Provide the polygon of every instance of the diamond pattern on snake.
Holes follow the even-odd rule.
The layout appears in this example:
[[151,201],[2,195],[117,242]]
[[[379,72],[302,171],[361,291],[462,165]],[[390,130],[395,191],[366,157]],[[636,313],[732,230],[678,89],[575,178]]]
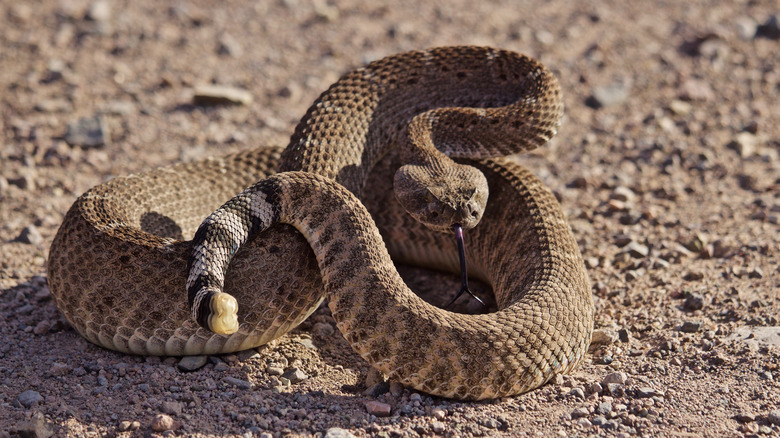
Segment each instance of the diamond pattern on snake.
[[[287,148],[266,147],[113,179],[86,192],[71,206],[53,243],[49,259],[49,283],[57,305],[75,329],[92,343],[122,352],[147,355],[217,354],[255,347],[281,336],[303,321],[326,299],[339,329],[353,348],[376,369],[409,387],[435,395],[463,399],[495,398],[526,392],[575,367],[587,350],[593,327],[593,308],[588,277],[577,244],[554,195],[532,174],[507,156],[540,147],[556,133],[564,110],[557,78],[536,60],[509,51],[479,47],[444,47],[393,55],[347,73],[318,98],[298,124]],[[455,313],[423,301],[403,283],[392,261],[458,273],[463,260],[468,260],[468,276],[490,284],[499,310],[477,315]],[[462,261],[453,245],[456,224],[469,238]]]

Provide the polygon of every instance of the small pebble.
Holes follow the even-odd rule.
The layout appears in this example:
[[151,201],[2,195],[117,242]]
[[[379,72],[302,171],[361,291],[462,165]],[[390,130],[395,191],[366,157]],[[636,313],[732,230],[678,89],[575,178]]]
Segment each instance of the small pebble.
[[592,423],[586,418],[582,417],[575,420],[574,423],[577,426],[587,429],[591,427],[592,427]]
[[586,105],[592,108],[597,109],[604,107],[620,104],[626,101],[629,96],[629,88],[627,84],[623,82],[617,82],[603,86],[595,88],[590,96],[586,101]]
[[759,278],[763,278],[764,274],[763,270],[759,267],[753,267],[748,273],[748,278],[758,279]]
[[599,403],[595,411],[596,413],[601,415],[605,415],[612,411],[612,403],[608,401],[604,401],[604,402]]
[[680,98],[687,101],[709,101],[715,99],[715,94],[710,84],[704,81],[695,79],[688,79],[680,85],[679,94]]
[[94,117],[85,117],[73,122],[69,124],[64,138],[67,143],[72,146],[79,146],[89,148],[103,146],[109,142],[109,134],[108,127],[104,119],[99,115]]
[[739,412],[735,417],[736,420],[741,423],[746,423],[753,422],[756,420],[756,416],[753,414],[749,412]]
[[7,183],[18,187],[22,190],[29,191],[34,191],[37,186],[34,172],[32,170],[30,171],[22,172],[19,177],[15,178],[8,179]]
[[111,7],[111,3],[107,1],[94,1],[90,6],[87,12],[87,18],[94,21],[106,21],[110,20],[112,16]]
[[33,330],[33,333],[40,336],[45,334],[49,332],[51,325],[48,321],[40,321],[35,327]]
[[170,430],[174,428],[174,422],[173,418],[168,415],[164,414],[159,414],[154,417],[151,424],[151,428],[155,431],[160,432]]
[[31,390],[26,390],[17,396],[17,401],[23,406],[27,408],[40,403],[44,400],[42,396],[37,391]]
[[699,322],[687,321],[682,324],[682,325],[680,329],[682,332],[687,333],[695,333],[699,331],[703,325]]
[[391,408],[389,404],[377,401],[372,400],[365,403],[365,406],[368,413],[374,415],[378,417],[386,417],[390,416]]
[[379,382],[367,388],[363,393],[365,396],[374,398],[378,397],[383,394],[387,393],[389,390],[389,382]]
[[16,430],[16,434],[21,437],[50,438],[54,433],[53,428],[41,412],[36,412],[28,419],[24,419],[17,424]]
[[628,254],[634,258],[642,258],[646,257],[649,253],[649,248],[645,245],[633,241],[625,246],[622,251]]
[[136,421],[123,421],[119,423],[118,429],[120,432],[129,431],[134,431],[139,429],[141,425],[140,422]]
[[775,40],[780,39],[780,15],[776,14],[770,16],[766,21],[757,28],[756,35],[762,37]]
[[602,385],[604,385],[612,383],[624,385],[628,378],[626,373],[622,372],[614,372],[605,376],[602,380]]
[[34,110],[46,113],[67,112],[72,110],[72,106],[70,102],[64,99],[44,99],[35,104]]
[[573,179],[568,185],[568,187],[572,188],[583,189],[588,187],[588,180],[582,176],[578,176]]
[[252,388],[251,382],[229,376],[227,376],[222,380],[226,383],[230,385],[238,388],[247,390]]
[[193,104],[203,106],[211,106],[231,104],[240,105],[248,105],[252,103],[253,99],[252,95],[248,91],[241,89],[232,87],[211,85],[206,85],[195,88],[193,96]]
[[189,372],[197,370],[201,368],[206,364],[207,360],[207,356],[203,355],[199,355],[197,356],[185,356],[179,361],[177,365],[178,369],[182,371]]
[[780,409],[776,409],[772,411],[770,411],[767,415],[767,421],[773,425],[776,426],[780,426]]
[[63,376],[69,374],[71,371],[71,367],[66,364],[58,362],[54,362],[51,366],[49,371],[50,375],[55,376]]
[[272,364],[268,366],[266,371],[269,375],[274,376],[280,376],[284,373],[284,369],[280,366],[274,365],[276,364]]
[[355,438],[355,435],[348,431],[348,430],[336,427],[332,427],[327,430],[323,438]]
[[734,23],[737,29],[737,32],[740,38],[744,40],[749,40],[753,39],[756,35],[758,25],[756,21],[750,17],[746,16],[742,16],[735,19]]
[[593,331],[591,346],[606,346],[611,345],[617,342],[619,338],[617,334],[614,330],[608,329],[597,329]]
[[480,424],[490,429],[497,429],[501,427],[501,423],[497,420],[493,418],[483,418],[485,419],[478,420]]
[[610,196],[611,199],[613,199],[624,202],[634,202],[636,198],[636,194],[628,188],[623,186],[619,186],[614,189]]
[[401,396],[403,393],[404,388],[403,385],[398,382],[394,381],[392,381],[391,380],[389,389],[392,396],[397,397]]
[[180,402],[168,401],[164,401],[161,406],[161,410],[166,414],[180,416],[182,413],[183,408],[183,404]]
[[229,34],[223,34],[219,39],[217,50],[218,55],[224,55],[236,58],[240,57],[244,54],[241,44],[234,38]]
[[759,430],[759,425],[754,423],[745,423],[740,426],[740,430],[746,433],[747,434],[757,434]]
[[19,235],[16,240],[25,244],[38,245],[44,241],[42,236],[36,227],[32,225],[28,225],[23,229]]
[[379,371],[372,367],[369,370],[366,375],[365,382],[365,387],[371,387],[381,382],[385,382],[385,377]]
[[338,7],[330,5],[326,2],[314,2],[314,11],[317,18],[325,22],[334,22],[339,18],[340,12]]
[[33,10],[31,6],[24,3],[15,3],[11,8],[9,12],[10,18],[19,23],[25,23],[29,22],[33,15]]
[[575,409],[571,412],[571,416],[573,419],[585,417],[589,416],[590,414],[587,408],[583,407],[579,407]]
[[446,428],[445,424],[439,421],[433,421],[431,424],[432,431],[435,433],[440,434],[444,433],[444,432]]
[[675,115],[682,116],[686,115],[690,113],[693,107],[693,105],[688,102],[683,101],[678,99],[675,99],[670,103],[669,108]]
[[136,108],[135,104],[131,101],[123,100],[114,100],[107,103],[104,111],[106,114],[123,116],[131,114],[135,112]]
[[62,79],[66,70],[66,66],[64,62],[60,59],[55,58],[49,60],[47,67],[47,75],[42,81],[46,83],[50,83],[58,81]]
[[256,350],[252,349],[247,349],[249,350],[244,350],[239,352],[238,355],[240,361],[246,361],[252,359],[259,359],[261,356]]
[[300,382],[309,378],[310,377],[298,368],[291,368],[284,373],[281,377],[288,379],[291,384],[296,384]]
[[687,273],[682,278],[686,281],[697,281],[702,280],[704,277],[703,273],[697,272],[692,271]]
[[628,235],[624,234],[620,234],[615,237],[614,244],[619,247],[624,247],[633,241],[632,237]]
[[446,411],[440,408],[435,408],[431,410],[431,414],[437,419],[439,420],[443,420],[446,416]]
[[335,331],[332,325],[328,323],[323,322],[319,322],[313,325],[312,331],[315,335],[322,338],[326,338],[332,336]]
[[316,350],[317,348],[314,344],[312,339],[308,338],[303,338],[301,339],[297,339],[296,342],[311,350]]
[[686,298],[683,304],[683,309],[690,311],[701,310],[704,305],[704,298],[702,295],[695,293],[690,293]]
[[639,387],[636,391],[636,396],[639,398],[650,398],[655,396],[659,394],[658,393],[654,388],[648,387]]
[[555,42],[555,37],[552,33],[544,29],[540,29],[533,33],[534,38],[543,45],[548,46]]
[[586,265],[589,269],[593,269],[598,267],[600,264],[600,260],[596,257],[586,257],[585,260]]
[[756,153],[758,144],[758,138],[753,134],[749,132],[739,132],[727,146],[737,152],[741,158],[748,158]]

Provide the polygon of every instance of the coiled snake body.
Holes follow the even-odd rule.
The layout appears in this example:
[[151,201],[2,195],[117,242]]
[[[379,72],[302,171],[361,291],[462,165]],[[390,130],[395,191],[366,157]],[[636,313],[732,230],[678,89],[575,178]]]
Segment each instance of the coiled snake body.
[[[376,368],[404,384],[432,394],[471,400],[518,394],[543,384],[556,373],[570,371],[586,352],[593,326],[593,310],[587,276],[577,245],[554,197],[532,174],[500,156],[540,146],[556,132],[562,109],[558,85],[551,73],[534,60],[509,52],[477,47],[451,47],[395,55],[346,74],[314,103],[298,126],[286,151],[265,148],[115,179],[89,190],[72,205],[52,245],[49,261],[49,285],[60,309],[82,336],[104,347],[136,354],[178,355],[229,352],[261,345],[297,326],[321,303],[325,291],[337,325],[351,345]],[[468,233],[469,274],[484,279],[493,287],[499,311],[482,315],[455,314],[423,302],[403,285],[387,252],[397,261],[456,272],[458,263],[451,236],[424,226],[417,220],[478,220],[489,187],[490,197],[479,225]],[[216,306],[212,298],[223,290],[235,298],[239,309],[234,334],[220,336],[198,326],[188,315],[186,281],[200,321],[208,323]],[[246,190],[208,218],[194,242],[186,240],[208,213],[250,184],[278,171],[285,171]],[[419,189],[412,180],[421,172],[434,186]],[[459,182],[478,172],[477,184],[463,187]],[[432,168],[448,177],[443,181],[425,169]],[[454,196],[465,196],[466,202],[448,204]],[[388,194],[393,183],[405,193]],[[397,197],[416,217],[403,212]],[[398,169],[396,149],[405,165]],[[196,296],[202,288],[217,292]],[[439,151],[459,159],[457,165]],[[358,197],[375,216],[369,216]]]

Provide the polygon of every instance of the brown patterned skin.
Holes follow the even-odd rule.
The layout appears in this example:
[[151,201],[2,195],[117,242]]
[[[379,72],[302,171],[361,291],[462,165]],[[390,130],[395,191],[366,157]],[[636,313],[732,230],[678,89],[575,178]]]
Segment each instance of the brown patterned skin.
[[[485,162],[515,189],[509,198],[490,201],[511,212],[501,223],[490,220],[476,228],[477,249],[470,257],[482,268],[480,274],[494,287],[500,311],[489,315],[457,315],[426,304],[404,286],[383,246],[381,236],[353,193],[362,194],[364,182],[388,144],[398,146],[403,164],[394,175],[396,197],[416,220],[423,219],[430,230],[446,230],[469,215],[477,223],[487,196],[487,178],[471,164],[456,163],[450,158],[482,158],[527,150],[543,144],[556,132],[562,111],[559,88],[553,75],[536,61],[507,52],[478,48],[446,48],[390,56],[346,75],[321,96],[303,119],[282,159],[281,170],[301,169],[311,173],[280,174],[260,183],[232,199],[203,222],[195,236],[187,288],[194,319],[218,333],[232,333],[239,324],[235,313],[239,303],[221,288],[233,253],[256,234],[279,222],[295,225],[315,250],[333,315],[351,346],[380,371],[416,389],[448,397],[478,399],[516,394],[540,385],[557,372],[567,371],[581,358],[590,339],[593,317],[587,278],[578,251],[562,218],[551,212],[550,223],[534,217],[519,221],[514,207],[527,188],[541,185],[517,168],[501,168],[497,162]],[[518,209],[551,210],[542,190]],[[425,249],[431,260],[444,260],[448,257],[435,249],[451,247],[441,240]],[[542,233],[547,241],[528,241],[527,229]],[[542,262],[549,251],[563,272]],[[410,240],[401,230],[394,239]],[[422,93],[430,99],[413,98]]]
[[289,226],[275,227],[266,238],[252,241],[233,259],[225,288],[240,299],[242,324],[238,332],[230,336],[217,335],[200,327],[190,317],[185,288],[187,260],[192,249],[190,240],[200,222],[220,205],[242,189],[273,172],[278,166],[281,148],[260,148],[229,156],[157,169],[137,175],[115,178],[88,191],[76,201],[66,215],[52,244],[48,261],[48,282],[58,307],[77,331],[91,342],[121,352],[145,355],[181,355],[225,353],[256,347],[284,334],[296,326],[315,310],[323,298],[321,281],[313,253],[303,237]]
[[[108,182],[83,195],[70,210],[52,246],[49,262],[50,285],[58,305],[75,328],[90,341],[117,350],[139,354],[178,355],[235,351],[264,343],[297,325],[323,300],[323,288],[316,259],[306,240],[288,226],[277,225],[244,245],[230,262],[224,290],[238,299],[238,332],[227,337],[199,328],[188,316],[185,267],[193,245],[188,240],[200,220],[241,189],[277,170],[309,170],[337,180],[359,196],[374,215],[388,249],[396,260],[434,268],[457,270],[457,256],[451,236],[431,231],[403,212],[388,187],[399,179],[396,166],[383,162],[375,173],[372,165],[390,150],[401,147],[407,165],[447,163],[432,145],[457,157],[471,156],[462,150],[477,151],[476,157],[525,150],[541,145],[556,131],[562,108],[555,78],[536,61],[508,52],[462,46],[396,55],[349,73],[318,99],[296,129],[289,148],[279,157],[279,149],[263,149],[153,171]],[[492,193],[480,225],[468,234],[470,273],[492,283],[500,310],[490,315],[457,315],[422,304],[400,285],[384,286],[415,305],[393,308],[382,293],[361,287],[351,292],[355,297],[331,296],[330,305],[346,337],[374,366],[406,384],[433,394],[472,399],[514,394],[534,388],[558,372],[570,371],[585,352],[592,328],[593,312],[587,277],[579,252],[554,198],[531,173],[502,160],[473,163],[484,175]],[[338,237],[339,247],[358,252],[358,245],[334,227],[347,218],[337,214],[323,236]],[[370,263],[367,271],[393,271],[381,245],[369,250],[369,260],[381,261],[380,269]],[[402,147],[419,126],[418,149]],[[359,310],[360,301],[373,310],[352,315],[344,309]],[[438,124],[454,126],[453,131],[428,130]],[[453,188],[441,187],[430,193],[435,197]],[[333,279],[325,289],[329,290],[343,284]],[[360,257],[335,257],[332,262]],[[456,215],[464,206],[452,205]],[[441,107],[475,106],[451,110]]]

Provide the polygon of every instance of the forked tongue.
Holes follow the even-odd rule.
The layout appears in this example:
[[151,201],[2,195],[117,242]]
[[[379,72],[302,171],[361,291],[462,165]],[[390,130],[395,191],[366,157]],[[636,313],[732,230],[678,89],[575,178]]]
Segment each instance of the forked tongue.
[[470,295],[483,306],[486,304],[470,290],[468,284],[468,277],[466,257],[463,230],[460,224],[455,224],[453,227],[455,233],[458,250],[461,274],[461,288],[454,298],[444,306],[445,309],[450,308],[459,297],[465,292],[466,292]]

